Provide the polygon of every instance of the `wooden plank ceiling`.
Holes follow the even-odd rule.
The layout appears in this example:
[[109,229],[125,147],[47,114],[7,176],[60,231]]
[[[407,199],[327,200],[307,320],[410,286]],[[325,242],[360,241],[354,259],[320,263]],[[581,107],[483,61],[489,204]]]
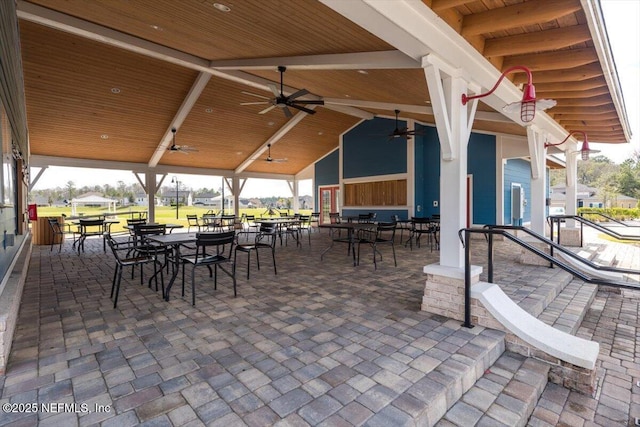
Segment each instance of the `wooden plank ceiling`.
[[[182,66],[37,23],[32,19],[20,19],[20,24],[31,154],[86,159],[148,163],[173,122],[198,75],[197,68]],[[137,0],[133,1],[31,0],[20,5],[35,5],[124,34],[132,40],[146,41],[207,61],[391,51],[395,49],[316,0],[238,0],[226,2],[228,13],[215,8],[213,0]],[[616,109],[579,0],[531,1],[505,0],[423,0],[436,13],[500,71],[517,64],[532,68],[538,97],[557,99],[557,105],[547,113],[566,129],[587,131],[590,141],[610,143],[627,142],[621,119]],[[294,175],[338,146],[338,136],[361,119],[318,105],[316,115],[306,115],[294,128],[272,144],[272,158],[287,158],[287,162],[266,162],[258,151],[288,120],[279,108],[259,114],[268,105],[239,105],[262,100],[250,94],[271,97],[271,92],[213,74],[176,133],[176,143],[197,148],[197,153],[186,154],[165,151],[158,164],[233,171],[254,157],[242,171]],[[283,76],[286,87],[305,88],[317,96],[345,101],[364,100],[378,105],[352,104],[361,111],[391,117],[398,104],[415,107],[400,116],[433,124],[424,72],[419,68],[366,69],[307,69],[291,67]],[[519,124],[475,119],[474,130],[525,135],[525,130]],[[248,77],[279,82],[277,70],[243,70]],[[515,84],[523,83],[523,73],[509,76]],[[482,103],[478,110],[494,111]]]

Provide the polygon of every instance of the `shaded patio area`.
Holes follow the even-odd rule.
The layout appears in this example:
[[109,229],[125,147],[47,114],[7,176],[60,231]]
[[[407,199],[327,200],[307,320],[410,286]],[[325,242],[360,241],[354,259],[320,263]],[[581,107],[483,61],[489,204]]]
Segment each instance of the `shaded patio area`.
[[[438,392],[444,391],[447,407],[466,409],[453,400],[460,383],[480,379],[498,384],[507,370],[491,366],[504,350],[503,333],[482,328],[464,329],[459,322],[420,311],[425,279],[421,267],[437,261],[438,254],[426,245],[413,250],[397,245],[398,268],[393,267],[392,254],[383,247],[383,260],[374,271],[369,248],[363,248],[361,266],[353,267],[345,245],[335,246],[320,262],[320,254],[330,243],[326,232],[312,234],[312,246],[277,246],[278,276],[265,258],[260,272],[252,264],[251,279],[247,282],[244,254],[238,254],[238,298],[233,298],[231,281],[220,275],[217,291],[205,275],[199,275],[195,307],[191,307],[190,287],[181,298],[179,282],[173,289],[170,302],[163,301],[160,295],[125,273],[117,310],[109,298],[114,262],[98,240],[87,241],[86,253],[78,255],[67,241],[60,255],[46,246],[34,247],[7,375],[0,377],[1,402],[87,404],[73,411],[0,414],[0,425],[86,425],[273,425],[413,425],[418,422],[433,423]],[[531,419],[531,425],[575,424],[578,420],[602,425],[640,416],[638,325],[639,294],[627,291],[620,295],[600,291],[579,332],[601,342],[603,384],[596,400],[548,383]],[[518,264],[512,245],[499,244],[496,278],[515,286],[531,282],[525,278],[538,277],[542,283],[558,280],[561,270]],[[502,401],[497,390],[489,407],[473,420],[480,425],[499,425],[500,413],[494,404],[510,413],[519,412],[518,397]],[[523,361],[521,356],[505,353],[497,364],[508,365]],[[441,425],[464,425],[454,414],[440,421]],[[625,315],[614,316],[616,308]]]

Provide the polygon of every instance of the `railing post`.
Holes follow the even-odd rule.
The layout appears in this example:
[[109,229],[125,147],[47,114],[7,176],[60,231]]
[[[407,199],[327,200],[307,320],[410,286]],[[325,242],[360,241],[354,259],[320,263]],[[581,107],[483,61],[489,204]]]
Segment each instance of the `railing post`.
[[580,247],[583,247],[583,229],[584,225],[583,221],[580,221]]
[[489,229],[488,244],[488,282],[490,283],[494,283],[493,280],[493,271],[494,273],[493,264],[494,257],[493,238],[493,229]]
[[471,284],[471,276],[470,253],[470,231],[467,229],[465,229],[465,305],[464,322],[463,326],[467,328],[473,328],[473,325],[471,323],[471,294],[470,290]]

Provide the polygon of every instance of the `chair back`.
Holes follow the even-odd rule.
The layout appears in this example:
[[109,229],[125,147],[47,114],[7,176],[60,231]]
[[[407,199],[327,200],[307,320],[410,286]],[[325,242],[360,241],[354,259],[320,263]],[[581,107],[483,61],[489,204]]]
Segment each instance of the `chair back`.
[[85,235],[97,235],[105,233],[105,224],[104,219],[80,219],[79,224],[80,234]]
[[187,214],[186,217],[189,225],[199,225],[198,220],[198,216],[194,214]]
[[333,224],[337,224],[341,222],[340,215],[340,214],[336,212],[337,213],[329,213],[330,223]]
[[395,221],[391,222],[379,222],[377,225],[377,238],[381,240],[389,240],[393,241],[395,236],[396,226],[398,224]]
[[432,221],[430,218],[416,217],[412,217],[411,220],[412,226],[412,230],[415,232],[430,232],[432,228]]
[[[196,241],[197,251],[195,259],[196,265],[200,259],[201,262],[208,257],[215,256],[221,261],[230,259],[235,242],[235,231],[227,231],[225,232],[210,232],[196,233]],[[214,254],[206,250],[211,247],[216,247],[215,254]],[[228,252],[226,249],[228,246]]]
[[146,236],[155,235],[161,235],[166,234],[166,224],[138,224],[134,226],[134,234],[138,239],[143,240]]
[[48,218],[48,222],[54,234],[63,234],[63,231],[61,225],[56,218]]
[[264,222],[260,224],[260,228],[255,240],[256,245],[264,246],[268,246],[274,249],[277,239],[278,231],[276,223]]
[[233,231],[235,227],[235,215],[223,215],[220,220],[220,226],[223,231]]

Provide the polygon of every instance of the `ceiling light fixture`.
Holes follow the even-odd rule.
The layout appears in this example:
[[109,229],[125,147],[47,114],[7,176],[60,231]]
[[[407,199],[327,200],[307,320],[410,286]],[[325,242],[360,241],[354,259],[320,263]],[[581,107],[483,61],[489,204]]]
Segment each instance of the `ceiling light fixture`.
[[532,82],[532,73],[527,67],[521,66],[513,66],[504,71],[492,89],[486,93],[472,96],[468,96],[462,93],[462,105],[466,105],[468,101],[484,97],[492,94],[497,88],[506,75],[515,71],[522,71],[527,73],[528,80],[523,89],[523,96],[522,101],[506,105],[502,110],[509,113],[515,112],[520,108],[520,117],[522,122],[531,122],[535,117],[536,110],[544,110],[552,107],[556,105],[556,101],[543,99],[539,100],[535,99],[535,88]]
[[118,88],[116,87],[112,87],[114,88],[111,88],[111,92],[114,94],[118,94],[122,91]]
[[364,70],[358,70],[358,73],[365,75],[369,74],[368,71]]
[[101,139],[105,140],[109,138],[110,137],[106,134],[103,134],[99,137],[101,137]]
[[212,113],[213,111],[213,109],[211,108],[206,108],[205,111],[207,113]]
[[546,148],[552,146],[557,146],[562,144],[566,142],[571,136],[575,134],[579,134],[583,136],[583,142],[582,146],[580,150],[582,160],[588,161],[590,154],[595,153],[599,153],[601,150],[594,150],[590,149],[588,141],[587,133],[582,131],[571,131],[564,140],[558,143],[545,143],[544,146]]
[[231,8],[221,3],[213,3],[213,7],[220,11],[224,12],[226,13],[231,11]]
[[150,25],[151,28],[158,31],[163,31],[163,28],[157,25]]

